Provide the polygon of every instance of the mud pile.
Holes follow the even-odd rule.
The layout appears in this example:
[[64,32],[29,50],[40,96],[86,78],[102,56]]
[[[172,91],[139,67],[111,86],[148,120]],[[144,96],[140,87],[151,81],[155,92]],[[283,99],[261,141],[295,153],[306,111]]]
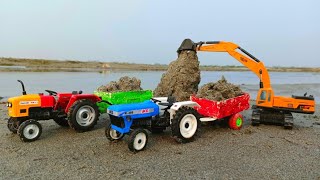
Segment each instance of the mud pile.
[[198,58],[196,52],[192,51],[181,51],[177,59],[169,64],[168,71],[163,74],[160,82],[154,91],[154,96],[162,96],[166,97],[170,95],[175,97],[177,101],[182,101],[189,100],[190,95],[195,94],[198,90],[198,85],[200,82],[200,74],[199,63]]
[[126,91],[141,90],[142,90],[141,85],[141,80],[138,79],[134,77],[131,78],[127,76],[126,76],[119,78],[119,81],[112,81],[106,85],[103,85],[98,88],[97,91],[110,92]]
[[216,101],[219,101],[235,97],[240,95],[243,94],[243,93],[239,86],[237,86],[227,82],[223,75],[221,79],[221,80],[218,81],[214,83],[208,83],[204,85],[200,88],[198,92],[197,97],[204,98]]

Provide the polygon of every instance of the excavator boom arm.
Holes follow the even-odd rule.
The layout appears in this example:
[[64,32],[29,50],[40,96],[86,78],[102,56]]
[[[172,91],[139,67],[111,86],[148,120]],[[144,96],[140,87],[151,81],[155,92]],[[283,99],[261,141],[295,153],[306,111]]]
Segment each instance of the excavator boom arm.
[[[232,43],[233,42],[213,41],[201,42],[195,43],[189,39],[185,39],[179,48],[178,51],[179,52],[183,50],[205,51],[208,52],[226,52],[236,59],[245,66],[257,75],[260,80],[260,88],[271,88],[270,79],[268,72],[266,68],[262,62],[236,44]],[[242,53],[238,52],[237,50],[241,51]]]

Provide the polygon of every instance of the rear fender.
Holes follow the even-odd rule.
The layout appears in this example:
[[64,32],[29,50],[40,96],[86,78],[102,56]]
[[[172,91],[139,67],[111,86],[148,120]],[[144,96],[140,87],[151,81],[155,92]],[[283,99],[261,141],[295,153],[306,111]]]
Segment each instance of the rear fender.
[[197,102],[189,101],[184,101],[180,102],[177,102],[172,105],[170,109],[170,122],[172,118],[173,120],[173,116],[176,112],[178,110],[182,107],[189,107],[193,108],[196,107],[200,107],[200,106]]
[[69,109],[76,101],[84,99],[90,100],[94,103],[96,103],[102,100],[97,96],[93,94],[75,94],[77,95],[72,95],[72,97],[71,97],[69,102],[65,110],[65,113],[68,113]]

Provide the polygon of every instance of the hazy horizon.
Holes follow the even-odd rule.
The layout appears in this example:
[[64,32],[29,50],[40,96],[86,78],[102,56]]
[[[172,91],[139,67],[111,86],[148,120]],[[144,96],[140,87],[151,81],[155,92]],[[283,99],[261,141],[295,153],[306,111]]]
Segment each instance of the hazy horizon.
[[[320,26],[318,22],[320,17],[320,1],[312,0],[300,1],[294,0],[255,2],[247,0],[241,1],[219,1],[211,0],[189,1],[151,1],[143,0],[114,2],[98,0],[89,1],[55,0],[57,1],[35,0],[24,1],[13,0],[0,2],[0,39],[3,44],[0,49],[0,57],[24,58],[58,60],[69,60],[136,63],[153,64],[168,64],[177,57],[176,51],[183,39],[190,38],[195,41],[203,41],[218,40],[234,42],[261,60],[268,67],[276,66],[289,67],[295,66],[302,67],[320,67],[320,60],[317,53],[318,42],[320,38]],[[242,65],[226,53],[207,53],[201,52],[197,54],[202,65],[233,65],[240,66]]]

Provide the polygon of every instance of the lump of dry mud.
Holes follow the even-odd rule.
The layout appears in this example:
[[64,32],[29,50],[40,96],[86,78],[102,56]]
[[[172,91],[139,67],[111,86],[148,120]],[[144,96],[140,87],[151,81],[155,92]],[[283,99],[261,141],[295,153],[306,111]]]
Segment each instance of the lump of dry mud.
[[103,85],[98,88],[97,91],[110,92],[126,91],[141,90],[142,90],[141,85],[141,80],[138,79],[134,77],[131,78],[127,76],[126,76],[119,78],[119,81],[112,81],[106,85]]
[[165,97],[170,96],[174,96],[177,101],[182,101],[189,100],[190,95],[195,94],[198,90],[198,85],[200,82],[200,74],[199,63],[197,55],[195,51],[181,51],[177,59],[169,64],[168,71],[163,74],[160,82],[154,91],[154,96],[161,96]]
[[239,86],[229,83],[227,81],[224,77],[223,75],[221,79],[221,80],[218,81],[214,83],[208,83],[204,85],[200,88],[198,92],[197,97],[208,99],[216,101],[219,101],[235,97],[240,95],[243,94],[243,93]]

